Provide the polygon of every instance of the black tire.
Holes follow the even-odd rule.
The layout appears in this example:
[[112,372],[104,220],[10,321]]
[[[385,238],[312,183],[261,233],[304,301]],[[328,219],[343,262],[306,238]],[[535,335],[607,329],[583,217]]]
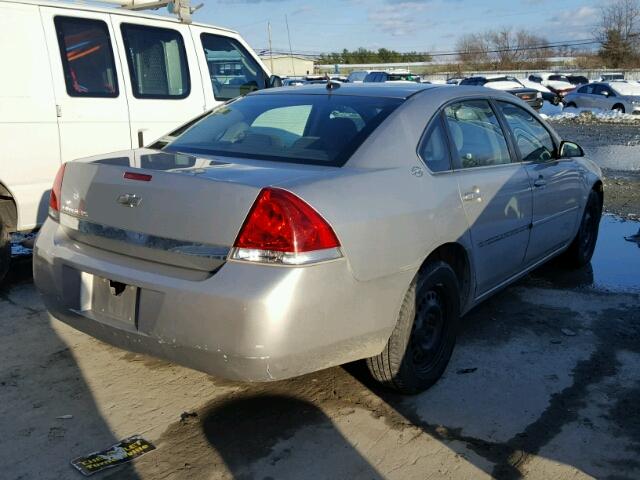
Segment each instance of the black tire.
[[577,108],[577,105],[573,102],[568,102],[570,103],[566,104],[565,108]]
[[406,294],[401,307],[396,325],[382,353],[367,360],[367,366],[373,377],[383,385],[406,394],[414,394],[425,390],[431,386],[440,378],[448,363],[454,348],[459,324],[460,299],[458,281],[455,273],[449,265],[441,261],[434,261],[424,266],[412,282]]
[[10,265],[11,261],[11,246],[9,229],[1,216],[0,217],[0,282],[2,282],[9,270]]
[[617,111],[623,114],[625,113],[625,110],[624,106],[620,104],[616,104],[612,109],[612,111]]
[[571,268],[578,268],[582,267],[590,262],[594,252],[597,240],[602,210],[600,199],[597,193],[592,190],[588,197],[578,232],[576,236],[569,247],[563,255],[567,265]]

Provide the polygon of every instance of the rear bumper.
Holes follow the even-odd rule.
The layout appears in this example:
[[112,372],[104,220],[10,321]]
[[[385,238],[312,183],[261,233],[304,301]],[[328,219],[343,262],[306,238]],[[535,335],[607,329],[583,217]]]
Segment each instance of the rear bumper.
[[[189,278],[188,272],[147,261],[104,251],[69,239],[57,222],[47,219],[39,235],[34,252],[34,280],[52,317],[105,342],[127,350],[155,356],[221,377],[246,381],[264,381],[288,378],[377,354],[382,350],[395,323],[400,302],[413,273],[407,272],[370,282],[358,282],[352,277],[346,258],[306,267],[270,266],[228,261],[215,274],[204,278]],[[86,308],[81,298],[82,283],[88,274],[139,287],[136,322],[125,322]]]

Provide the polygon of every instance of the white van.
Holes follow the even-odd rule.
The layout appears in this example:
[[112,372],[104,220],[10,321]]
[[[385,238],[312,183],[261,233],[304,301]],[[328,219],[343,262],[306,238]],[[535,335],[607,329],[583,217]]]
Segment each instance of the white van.
[[227,29],[194,23],[187,24],[175,19],[125,10],[55,2],[20,0],[0,0],[0,57],[2,62],[0,86],[0,280],[8,267],[10,252],[9,236],[10,232],[34,230],[43,222],[48,210],[49,189],[60,164],[76,158],[145,145],[187,121],[220,103],[251,91],[279,84],[281,79],[270,75],[269,71],[238,33]]

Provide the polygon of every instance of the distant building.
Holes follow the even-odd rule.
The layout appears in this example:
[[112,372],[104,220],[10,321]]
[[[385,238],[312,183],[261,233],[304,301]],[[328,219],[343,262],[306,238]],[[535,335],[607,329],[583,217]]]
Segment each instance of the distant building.
[[272,74],[284,77],[312,75],[314,72],[314,62],[313,58],[299,55],[274,54],[271,56],[266,52],[260,54],[260,58],[269,69],[272,70]]

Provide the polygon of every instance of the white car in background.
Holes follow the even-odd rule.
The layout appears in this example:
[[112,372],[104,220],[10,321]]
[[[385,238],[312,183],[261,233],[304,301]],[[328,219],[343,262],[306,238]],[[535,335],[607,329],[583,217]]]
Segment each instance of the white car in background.
[[553,92],[548,88],[541,84],[527,79],[517,79],[524,87],[534,89],[541,93],[543,100],[548,102],[554,105],[559,105],[562,101],[560,96]]
[[576,86],[572,84],[566,76],[566,75],[555,73],[539,73],[528,76],[528,80],[538,83],[545,87],[562,98],[563,97],[572,91],[575,90]]
[[618,111],[621,113],[627,113],[640,114],[640,84],[634,82],[620,81],[606,82],[593,83],[580,87],[574,92],[567,95],[564,99],[565,106],[568,107]]

